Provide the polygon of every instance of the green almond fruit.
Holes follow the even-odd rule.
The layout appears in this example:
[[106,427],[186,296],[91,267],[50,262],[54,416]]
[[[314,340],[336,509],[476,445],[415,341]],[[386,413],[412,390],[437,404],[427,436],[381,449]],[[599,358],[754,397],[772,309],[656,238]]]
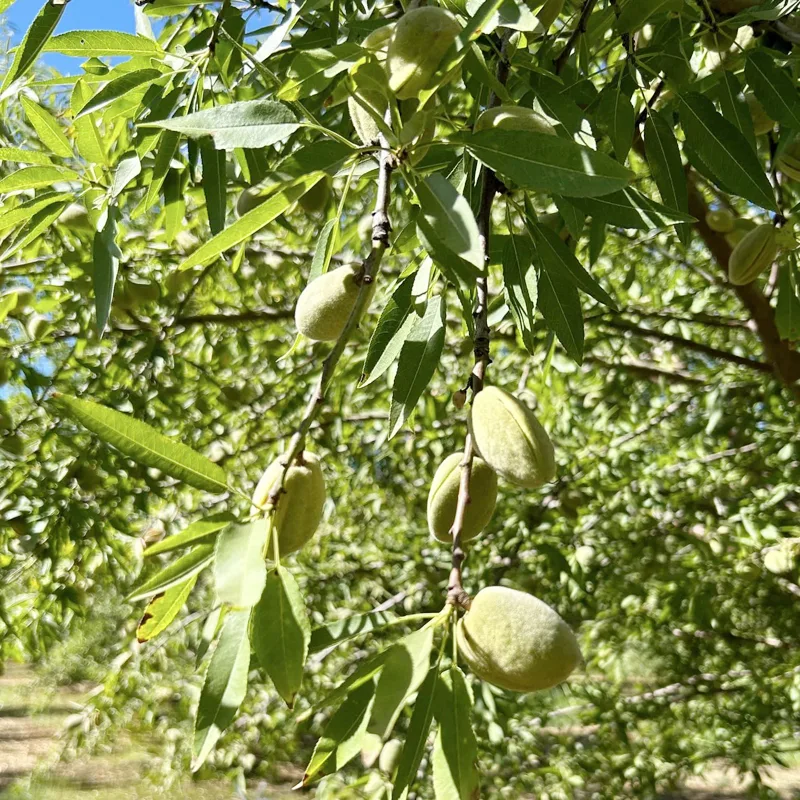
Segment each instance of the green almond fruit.
[[299,198],[298,204],[306,213],[315,214],[324,211],[331,197],[331,188],[329,178],[325,177],[312,186],[306,193]]
[[525,107],[509,105],[500,105],[486,110],[479,115],[474,127],[476,133],[487,129],[519,130],[552,135],[556,135],[556,130],[546,118],[531,109]]
[[468,424],[476,449],[485,462],[503,478],[522,487],[535,488],[553,480],[555,476],[555,461],[553,443],[531,410],[511,394],[497,387],[491,386],[485,388],[475,396],[468,418]]
[[548,689],[564,681],[582,661],[579,645],[568,625],[551,607],[531,594],[504,587],[493,586],[481,590],[472,601],[470,608],[457,625],[457,641],[459,654],[475,675],[495,686],[515,692],[527,692]]
[[[356,279],[362,268],[358,265],[345,265],[321,275],[308,284],[299,297],[295,313],[295,320],[298,331],[310,339],[317,341],[335,341],[341,334],[355,306],[361,286]],[[373,280],[368,289],[367,306],[371,300],[377,284]]]
[[[389,78],[389,86],[398,99],[407,99],[416,96],[427,87],[443,57],[461,31],[461,26],[453,14],[439,7],[425,6],[407,11],[395,25],[389,44],[386,67]],[[453,79],[459,70],[453,70],[447,80]]]
[[711,230],[721,233],[728,233],[734,230],[735,224],[735,218],[731,211],[727,209],[711,210],[706,215],[705,219],[707,224]]
[[[314,535],[322,518],[326,495],[325,482],[319,458],[314,454],[304,450],[300,463],[294,463],[288,468],[272,523],[277,527],[280,556],[288,555],[302,548]],[[279,458],[269,465],[256,486],[251,502],[258,508],[263,508],[268,504],[270,494],[282,474],[285,465]],[[275,558],[271,542],[269,547],[270,557]]]
[[403,747],[403,743],[398,739],[394,738],[387,741],[382,747],[378,761],[379,769],[388,776],[392,776],[398,764]]
[[775,121],[769,116],[761,103],[754,94],[748,93],[745,97],[749,110],[753,124],[755,134],[758,136],[767,134],[774,129]]
[[[427,505],[427,517],[429,530],[432,536],[442,542],[448,543],[452,541],[450,531],[455,518],[461,480],[463,453],[453,453],[441,463],[435,474],[430,488]],[[462,542],[468,541],[478,536],[491,520],[497,502],[497,474],[482,458],[473,457],[469,495],[470,501],[466,508],[461,537]]]
[[766,223],[759,226],[747,234],[734,248],[730,256],[728,266],[729,281],[733,284],[739,286],[747,284],[754,280],[766,269],[771,266],[778,254],[780,247],[776,228],[770,223]]

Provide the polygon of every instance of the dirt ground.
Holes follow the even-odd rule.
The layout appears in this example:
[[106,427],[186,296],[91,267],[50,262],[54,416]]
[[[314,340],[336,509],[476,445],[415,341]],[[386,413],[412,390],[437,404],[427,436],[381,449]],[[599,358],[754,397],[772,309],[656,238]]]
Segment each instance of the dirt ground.
[[[83,758],[71,763],[60,763],[50,768],[58,749],[59,734],[69,716],[79,710],[87,688],[78,686],[61,688],[50,695],[42,693],[29,669],[12,665],[0,679],[0,799],[8,800],[151,800],[154,791],[142,778],[145,753],[129,747],[118,747],[113,754]],[[738,782],[733,774],[720,769],[710,769],[704,777],[690,780],[681,793],[665,796],[662,800],[737,800],[746,796],[746,786]],[[205,781],[171,789],[168,797],[183,800],[226,800],[240,797],[229,784],[222,781]],[[765,781],[786,800],[800,799],[800,766],[789,769],[777,768],[764,775]],[[285,800],[298,796],[290,791],[290,786],[268,786],[254,785],[249,793],[254,800]]]

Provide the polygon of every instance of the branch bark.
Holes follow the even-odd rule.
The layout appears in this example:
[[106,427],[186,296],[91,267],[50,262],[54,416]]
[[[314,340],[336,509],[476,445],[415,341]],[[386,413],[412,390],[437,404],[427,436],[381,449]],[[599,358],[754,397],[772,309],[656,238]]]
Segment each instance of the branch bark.
[[[378,271],[384,254],[388,248],[391,228],[388,212],[391,188],[391,175],[397,165],[385,137],[381,134],[381,146],[375,207],[372,225],[371,250],[364,262],[359,276],[360,288],[354,307],[342,332],[324,362],[320,376],[307,404],[303,417],[282,458],[284,470],[269,495],[269,503],[272,513],[278,504],[286,474],[291,464],[301,457],[307,433],[323,406],[326,394],[338,363],[367,306],[371,285]],[[387,124],[391,124],[390,110],[386,113]]]
[[[470,379],[473,400],[483,387],[487,368],[490,362],[491,333],[488,322],[489,293],[488,282],[489,246],[491,230],[491,212],[499,184],[494,172],[485,167],[482,171],[483,181],[477,222],[484,258],[484,269],[478,280],[476,290],[476,303],[473,315],[475,322],[474,351],[474,364]],[[459,494],[454,521],[451,528],[452,542],[452,555],[447,600],[453,606],[468,609],[472,600],[462,585],[462,568],[466,555],[462,547],[461,538],[466,511],[470,501],[470,483],[475,452],[471,433],[467,431],[461,467]],[[508,79],[509,65],[506,55],[510,32],[505,32],[503,38],[496,74],[499,83],[504,86]],[[487,103],[487,109],[499,105],[499,98],[492,92]]]

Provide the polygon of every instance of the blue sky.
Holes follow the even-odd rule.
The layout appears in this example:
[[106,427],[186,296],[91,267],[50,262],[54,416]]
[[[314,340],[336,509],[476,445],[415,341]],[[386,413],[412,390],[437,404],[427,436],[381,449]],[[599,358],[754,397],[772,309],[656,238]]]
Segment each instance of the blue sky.
[[[72,30],[91,29],[118,30],[133,32],[135,27],[133,0],[70,0],[57,28],[56,33]],[[46,0],[15,0],[6,14],[14,32],[13,43],[17,44]],[[48,64],[62,71],[71,71],[76,60],[55,54],[46,54],[43,59]]]

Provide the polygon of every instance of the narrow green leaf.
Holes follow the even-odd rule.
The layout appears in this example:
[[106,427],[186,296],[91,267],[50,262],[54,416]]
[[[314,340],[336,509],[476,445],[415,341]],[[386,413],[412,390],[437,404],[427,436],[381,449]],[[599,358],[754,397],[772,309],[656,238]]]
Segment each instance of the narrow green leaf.
[[58,35],[47,41],[43,48],[43,52],[58,52],[64,55],[86,58],[108,56],[160,56],[164,53],[158,43],[146,37],[110,30],[77,30]]
[[397,433],[413,411],[417,402],[432,378],[438,365],[445,342],[444,305],[442,296],[435,296],[428,301],[424,317],[416,322],[403,345],[393,386],[390,413],[390,439]]
[[316,94],[326,88],[335,76],[347,70],[364,56],[362,48],[355,43],[346,42],[327,49],[319,48],[299,51],[290,64],[286,81],[279,89],[276,95],[280,100],[293,101]]
[[605,222],[622,227],[649,230],[664,228],[676,223],[689,223],[695,220],[689,214],[661,205],[629,186],[622,191],[596,198],[574,198],[574,203],[586,213]]
[[778,67],[764,49],[755,49],[748,54],[745,69],[746,78],[768,115],[782,125],[798,130],[800,129],[800,93],[793,78],[782,69]]
[[52,206],[41,209],[27,222],[21,235],[8,247],[0,254],[0,264],[16,253],[22,250],[35,241],[47,230],[53,225],[70,203],[66,199]]
[[600,127],[607,132],[611,141],[617,162],[624,163],[632,145],[635,125],[635,113],[629,94],[623,88],[624,82],[623,78],[624,72],[620,72],[618,78],[604,89],[600,96],[595,116]]
[[327,220],[320,233],[316,243],[311,265],[308,281],[310,282],[315,278],[323,274],[327,271],[333,253],[334,243],[336,239],[335,233],[338,221],[339,220],[335,217]]
[[381,672],[378,682],[368,728],[368,732],[385,740],[389,737],[408,697],[418,689],[428,673],[430,666],[430,658],[433,641],[433,627],[423,627],[394,644]]
[[180,140],[179,135],[167,130],[161,137],[156,155],[151,178],[146,195],[134,210],[132,216],[136,218],[158,203],[160,191],[170,169],[173,157],[177,151]]
[[324,769],[329,773],[336,772],[342,768],[360,752],[362,740],[365,734],[375,690],[374,682],[368,681],[352,692],[331,718],[316,746],[302,779],[301,786],[307,786],[315,776]]
[[30,164],[43,166],[52,165],[52,161],[48,155],[39,151],[27,150],[15,147],[0,147],[0,162],[26,163]]
[[533,265],[533,251],[527,240],[513,234],[508,237],[503,254],[503,273],[505,297],[526,349],[529,353],[534,354],[534,336],[535,312],[538,295],[538,281],[535,267]]
[[433,771],[433,781],[436,800],[475,800],[479,795],[479,775],[477,769],[477,742],[471,725],[471,698],[462,672],[455,665],[447,672],[441,674],[435,693],[434,712],[439,724],[432,757]]
[[362,370],[361,385],[366,386],[373,382],[386,371],[398,355],[411,329],[415,323],[415,317],[411,314],[414,304],[413,288],[416,274],[412,274],[400,282],[382,312],[369,343],[367,355]]
[[[93,115],[88,115],[74,121],[75,142],[80,155],[90,163],[104,165],[108,163],[106,147],[97,125],[97,117]],[[73,118],[91,98],[92,90],[84,78],[76,82],[70,100],[70,107]]]
[[709,99],[697,93],[691,92],[683,95],[681,106],[681,123],[688,142],[698,153],[716,177],[732,188],[738,195],[766,209],[776,210],[776,203],[772,190],[757,156],[741,132],[717,112]]
[[94,234],[92,254],[93,264],[93,285],[96,315],[96,326],[98,333],[101,338],[107,324],[111,308],[119,263],[122,254],[116,242],[117,228],[117,209],[113,206],[108,209],[105,225],[102,230]]
[[205,761],[224,730],[233,720],[246,693],[250,654],[250,644],[248,636],[250,609],[227,612],[219,641],[211,659],[202,689],[195,722],[192,771],[197,771]]
[[173,551],[193,544],[210,543],[218,534],[235,520],[234,515],[227,513],[222,513],[194,522],[181,532],[165,538],[147,548],[142,555],[146,557]]
[[184,270],[213,261],[218,256],[249,238],[280,215],[322,177],[323,173],[315,172],[293,181],[271,196],[257,207],[240,218],[199,248],[180,265],[179,269]]
[[283,104],[269,100],[252,100],[206,109],[187,115],[144,124],[139,127],[159,127],[191,137],[211,136],[217,149],[231,150],[238,147],[249,148],[261,148],[283,141],[300,127],[293,112]]
[[535,263],[540,267],[538,289],[538,307],[548,326],[556,335],[571,357],[578,363],[582,363],[584,334],[582,313],[578,291],[574,283],[564,274],[563,270],[555,265],[539,238],[531,230],[535,256]]
[[598,301],[613,309],[617,308],[616,303],[593,276],[583,267],[571,251],[555,232],[545,226],[534,224],[530,226],[536,241],[538,254],[543,260],[544,265],[552,272],[561,273],[569,277],[576,286]]
[[222,606],[218,606],[210,611],[205,620],[200,634],[200,638],[195,656],[195,662],[198,667],[202,664],[206,654],[215,640],[223,622],[227,611]]
[[72,148],[58,121],[49,112],[27,97],[22,95],[21,102],[27,118],[43,145],[55,155],[62,158],[69,158],[73,156]]
[[215,575],[216,591],[220,602],[236,607],[253,607],[261,598],[267,577],[266,571],[265,550],[269,528],[268,520],[263,517],[248,523],[229,525],[222,529],[216,539],[215,554]]
[[721,78],[716,88],[715,96],[719,101],[721,111],[723,116],[737,128],[741,131],[753,150],[757,152],[757,146],[752,117],[747,103],[741,95],[742,87],[737,76],[728,70],[723,70]]
[[134,152],[132,152],[120,159],[115,172],[111,190],[111,198],[117,198],[124,190],[141,172],[141,162],[138,155]]
[[197,574],[210,564],[213,558],[213,544],[201,544],[169,564],[155,575],[138,585],[127,597],[127,601],[132,602],[163,592]]
[[72,170],[64,167],[48,166],[32,166],[16,170],[0,180],[0,193],[10,193],[47,186],[51,187],[54,183],[76,180],[80,180],[80,176]]
[[779,334],[782,339],[794,342],[800,340],[800,300],[797,295],[796,284],[796,274],[793,274],[794,267],[790,264],[781,265],[778,275],[777,290],[778,294],[775,319]]
[[648,2],[641,2],[641,0],[627,0],[621,10],[617,19],[617,28],[620,33],[627,33],[638,30],[652,17],[658,14],[669,12],[679,12],[683,6],[683,0],[652,0]]
[[558,136],[522,131],[493,129],[471,134],[464,134],[454,137],[455,141],[463,143],[477,159],[519,187],[531,190],[552,192],[569,196],[587,197],[604,195],[621,189],[627,185],[633,174],[619,163],[605,155]]
[[305,721],[321,708],[330,707],[355,690],[366,683],[373,680],[382,668],[391,651],[390,647],[373,656],[363,663],[341,684],[320,701],[297,716],[297,723]]
[[22,77],[32,66],[55,29],[67,5],[55,5],[47,0],[33,21],[20,44],[16,49],[13,61],[4,78],[0,91],[1,93],[15,80]]
[[146,466],[155,468],[194,487],[216,493],[228,491],[225,473],[223,469],[187,446],[166,437],[148,425],[125,414],[90,401],[76,398],[68,395],[59,394],[54,396],[56,404],[70,416],[105,441],[115,446],[126,455]]
[[75,117],[76,120],[104,108],[131,91],[145,84],[151,83],[162,76],[161,71],[151,68],[147,68],[123,74],[111,80],[102,88],[83,106]]
[[35,214],[44,209],[71,200],[73,195],[65,193],[48,192],[37,196],[14,207],[0,213],[0,231],[22,224],[31,219]]
[[142,643],[150,640],[164,631],[171,623],[183,607],[197,580],[197,575],[193,575],[185,581],[166,590],[163,594],[159,594],[151,599],[137,628],[137,642]]
[[226,158],[224,150],[218,150],[212,145],[211,140],[206,137],[201,140],[199,145],[202,167],[202,184],[206,205],[207,214],[212,235],[217,235],[224,229],[226,212]]
[[[665,206],[688,213],[688,192],[686,175],[682,162],[677,141],[671,123],[659,112],[651,109],[645,126],[644,139],[645,152],[652,176]],[[688,244],[690,230],[684,225],[680,225],[675,229],[684,245]]]
[[439,678],[439,665],[437,664],[430,668],[417,696],[402,752],[398,762],[391,800],[404,800],[416,777],[424,752],[433,716],[436,690]]
[[268,575],[262,597],[254,609],[253,644],[260,663],[270,677],[277,691],[291,708],[300,688],[311,635],[310,623],[302,596],[294,578],[284,567],[279,566]]
[[315,653],[362,635],[388,626],[402,622],[402,618],[386,611],[375,611],[362,614],[356,614],[312,630],[309,646],[309,653]]
[[416,186],[416,193],[420,203],[422,215],[432,230],[436,231],[440,240],[457,255],[473,265],[481,271],[484,267],[483,252],[476,221],[468,202],[443,175],[437,173],[426,178]]
[[179,231],[185,223],[186,213],[186,202],[184,190],[188,177],[188,173],[170,167],[164,180],[163,186],[164,238],[167,244],[173,244]]

